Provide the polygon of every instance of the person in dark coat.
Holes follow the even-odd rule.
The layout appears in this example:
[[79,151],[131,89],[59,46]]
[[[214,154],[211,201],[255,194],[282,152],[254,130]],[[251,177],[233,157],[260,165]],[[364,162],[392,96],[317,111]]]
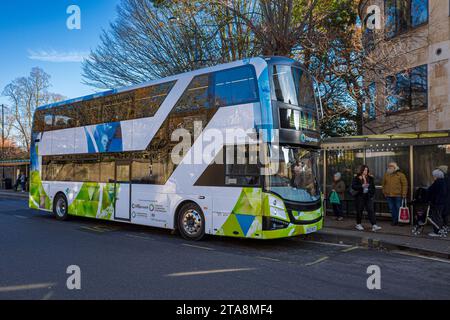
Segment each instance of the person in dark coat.
[[447,231],[449,227],[450,207],[450,176],[448,173],[448,166],[444,165],[437,168],[442,171],[444,174],[444,179],[446,180],[447,188],[446,206],[443,215],[443,227],[447,229]]
[[346,187],[345,183],[342,179],[342,176],[340,172],[338,172],[333,176],[332,191],[332,192],[336,192],[339,198],[340,203],[332,203],[333,211],[337,221],[343,221],[343,217],[342,202],[344,200]]
[[446,208],[448,194],[447,187],[447,182],[443,171],[439,169],[435,169],[432,173],[434,180],[433,184],[428,188],[428,200],[430,204],[430,216],[432,221],[434,222],[433,227],[433,233],[430,233],[429,236],[434,237],[440,237],[444,223],[443,222],[443,215]]
[[373,200],[375,193],[375,185],[373,176],[370,175],[370,171],[368,166],[362,165],[357,175],[353,178],[352,185],[352,189],[357,192],[355,196],[356,211],[357,213],[356,218],[357,220],[356,229],[360,231],[364,230],[362,223],[363,210],[365,209],[367,211],[369,219],[372,225],[372,231],[377,231],[381,229],[376,223],[376,218],[374,208],[374,204]]

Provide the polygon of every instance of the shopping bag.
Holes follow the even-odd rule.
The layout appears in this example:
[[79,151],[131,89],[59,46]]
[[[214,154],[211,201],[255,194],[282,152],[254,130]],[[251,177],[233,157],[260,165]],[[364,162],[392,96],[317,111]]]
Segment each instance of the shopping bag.
[[331,204],[340,204],[340,200],[339,196],[336,191],[333,191],[330,196],[330,200],[329,198]]
[[406,199],[403,199],[401,208],[399,210],[399,223],[410,223],[410,212],[408,206],[407,208],[407,203]]

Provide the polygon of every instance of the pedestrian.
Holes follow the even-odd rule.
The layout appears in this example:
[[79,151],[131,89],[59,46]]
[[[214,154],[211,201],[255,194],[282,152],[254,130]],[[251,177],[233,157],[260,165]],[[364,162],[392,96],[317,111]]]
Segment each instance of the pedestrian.
[[340,172],[337,172],[333,177],[332,190],[332,194],[330,197],[330,201],[332,205],[334,215],[335,215],[337,221],[343,221],[344,217],[343,219],[342,203],[344,199],[345,195],[346,186],[344,181],[342,180],[342,176]]
[[438,169],[442,171],[444,174],[444,178],[446,182],[447,189],[446,204],[445,209],[443,213],[443,226],[448,232],[449,226],[450,206],[450,176],[448,173],[448,166],[444,165],[438,167]]
[[447,192],[447,181],[446,183],[444,172],[436,168],[432,173],[434,180],[433,184],[428,188],[428,199],[430,206],[430,219],[434,222],[433,227],[433,233],[430,233],[429,236],[434,237],[440,237],[442,232],[443,224],[443,213],[446,208],[448,190]]
[[392,225],[394,226],[398,225],[399,212],[402,205],[403,199],[406,199],[408,191],[408,182],[405,174],[401,172],[399,166],[394,162],[390,162],[388,166],[387,170],[383,178],[382,187],[383,193],[388,203],[389,208],[391,212],[392,220]]
[[26,175],[22,172],[20,179],[20,181],[22,192],[25,192],[26,190],[26,185],[27,179]]
[[370,175],[370,171],[368,166],[362,165],[357,175],[353,179],[351,188],[356,192],[355,196],[356,212],[356,229],[360,231],[364,230],[362,223],[363,210],[365,209],[367,211],[369,220],[372,225],[372,231],[375,232],[382,229],[377,224],[375,215],[373,198],[375,194],[375,185],[373,176]]
[[13,187],[15,192],[19,191],[17,190],[20,183],[21,183],[22,173],[23,172],[19,172],[19,173],[17,177],[16,181]]

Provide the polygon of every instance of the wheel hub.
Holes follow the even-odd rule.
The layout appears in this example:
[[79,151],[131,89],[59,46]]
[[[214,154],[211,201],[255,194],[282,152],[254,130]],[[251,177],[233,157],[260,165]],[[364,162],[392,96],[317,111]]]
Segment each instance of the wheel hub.
[[202,223],[203,223],[201,215],[195,210],[193,209],[189,209],[191,210],[186,211],[183,216],[183,228],[185,232],[191,236],[197,235],[197,234],[201,232],[202,227]]

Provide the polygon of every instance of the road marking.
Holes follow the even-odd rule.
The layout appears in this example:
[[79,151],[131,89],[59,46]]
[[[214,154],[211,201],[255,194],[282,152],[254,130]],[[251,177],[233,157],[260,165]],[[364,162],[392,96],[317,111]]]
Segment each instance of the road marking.
[[186,272],[176,273],[165,275],[168,277],[173,277],[188,276],[203,275],[212,274],[223,273],[238,272],[245,271],[249,271],[256,270],[253,268],[238,268],[234,269],[222,269],[210,270],[200,271]]
[[47,289],[55,285],[57,283],[41,283],[43,284],[38,284],[20,285],[16,286],[0,287],[0,292],[23,291],[24,290],[46,289],[47,287]]
[[257,258],[271,261],[280,262],[281,260],[273,258],[268,257],[258,256]]
[[355,246],[351,247],[340,251],[346,253],[357,249],[361,249],[360,248],[359,246]]
[[126,234],[126,236],[133,238],[148,240],[152,240],[154,239],[149,237],[136,235],[130,234]]
[[53,296],[54,292],[52,291],[48,292],[42,299],[43,300],[51,300],[49,299]]
[[17,218],[22,219],[28,219],[28,217],[19,215],[13,215]]
[[320,258],[317,260],[313,262],[305,264],[307,266],[311,266],[322,262],[330,258],[327,256],[323,256],[325,257]]
[[402,255],[414,257],[420,258],[428,260],[436,261],[445,263],[450,264],[450,260],[443,259],[439,258],[431,257],[426,256],[410,252],[401,251],[397,250],[395,250],[390,252],[395,253]]
[[341,247],[351,247],[351,245],[343,244],[332,243],[326,242],[317,241],[307,240],[301,240],[302,242],[318,244],[325,245]]
[[215,249],[207,247],[200,246],[187,244],[182,244],[182,246],[190,247],[195,248],[206,250],[213,251],[215,251]]
[[118,228],[103,226],[82,226],[81,229],[83,229],[96,232],[98,233],[102,233],[116,231],[120,229]]

